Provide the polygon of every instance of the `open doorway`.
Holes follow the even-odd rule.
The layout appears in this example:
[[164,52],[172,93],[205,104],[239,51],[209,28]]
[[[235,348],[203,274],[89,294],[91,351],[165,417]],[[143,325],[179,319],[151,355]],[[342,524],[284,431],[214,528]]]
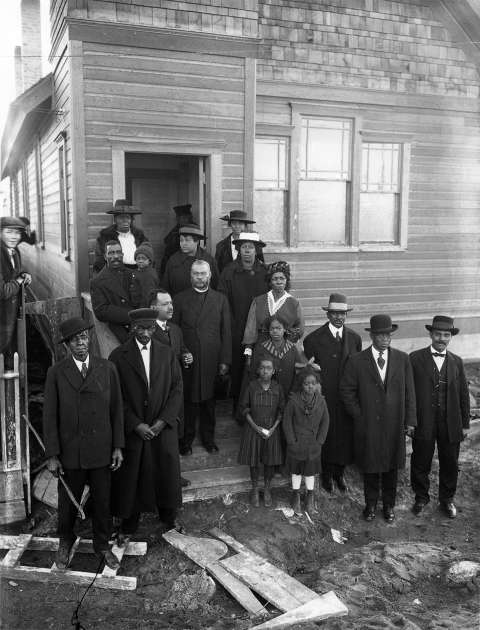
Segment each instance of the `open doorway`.
[[205,176],[206,158],[202,156],[150,153],[125,152],[125,173],[126,197],[128,201],[143,211],[136,219],[136,224],[143,229],[154,248],[155,260],[159,263],[163,255],[164,248],[163,239],[175,224],[175,214],[172,208],[177,205],[191,204],[194,219],[205,231],[206,223]]

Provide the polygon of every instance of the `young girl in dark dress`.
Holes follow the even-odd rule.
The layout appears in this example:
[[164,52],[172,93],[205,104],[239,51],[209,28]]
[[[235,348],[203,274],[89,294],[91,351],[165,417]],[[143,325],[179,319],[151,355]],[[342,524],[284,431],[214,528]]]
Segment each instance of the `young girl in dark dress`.
[[249,465],[252,483],[251,498],[251,506],[259,507],[259,496],[258,483],[260,467],[263,463],[264,470],[264,503],[266,507],[272,506],[271,487],[271,482],[276,466],[283,464],[284,459],[279,425],[281,421],[284,407],[284,399],[283,390],[276,381],[272,379],[274,368],[272,358],[264,358],[259,361],[257,370],[258,378],[248,384],[241,397],[239,408],[241,413],[246,420],[241,441],[238,459],[239,463]]
[[319,374],[311,365],[307,365],[297,374],[295,387],[285,407],[282,426],[287,445],[286,456],[286,470],[292,474],[292,506],[296,514],[301,514],[300,491],[302,476],[304,476],[307,492],[306,511],[310,513],[315,511],[314,490],[314,475],[321,472],[321,450],[327,434],[329,423],[328,409],[319,384]]

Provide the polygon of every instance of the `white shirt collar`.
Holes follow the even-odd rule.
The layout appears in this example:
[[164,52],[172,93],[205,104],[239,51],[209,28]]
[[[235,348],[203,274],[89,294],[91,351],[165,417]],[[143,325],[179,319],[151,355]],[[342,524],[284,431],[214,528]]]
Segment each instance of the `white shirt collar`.
[[73,359],[77,367],[80,372],[82,371],[82,365],[85,363],[88,371],[89,365],[89,356],[88,354],[84,362],[80,361],[78,361],[72,354],[72,359]]
[[135,339],[136,343],[140,351],[142,351],[142,348],[145,347],[149,350],[150,350],[151,344],[151,340],[146,344],[140,343],[136,337]]
[[156,322],[159,327],[163,330],[165,331],[167,326],[167,321],[157,319]]
[[342,326],[341,328],[337,328],[330,323],[332,322],[329,322],[328,325],[330,331],[334,338],[336,338],[337,333],[337,331],[340,335],[341,340],[343,337],[343,333],[344,327]]
[[[431,344],[430,349],[431,352],[433,356],[433,354],[438,352]],[[446,356],[446,348],[441,354],[444,356]],[[443,358],[441,357],[432,357],[435,358]]]

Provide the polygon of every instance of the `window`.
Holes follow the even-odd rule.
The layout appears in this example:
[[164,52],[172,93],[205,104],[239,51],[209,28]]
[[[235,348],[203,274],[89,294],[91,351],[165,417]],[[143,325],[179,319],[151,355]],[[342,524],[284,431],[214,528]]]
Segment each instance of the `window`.
[[37,239],[39,243],[44,244],[44,227],[43,204],[42,170],[41,151],[41,146],[40,141],[38,138],[35,147],[35,172],[36,194],[36,202],[37,212],[36,223]]
[[375,243],[398,244],[399,240],[400,184],[401,145],[397,143],[364,142],[362,146],[362,169],[360,191],[359,229],[359,243]]
[[298,240],[300,244],[315,242],[325,244],[346,244],[347,210],[349,202],[351,174],[351,165],[352,123],[349,119],[311,118],[302,118],[300,149],[300,177],[298,191]]
[[286,209],[287,205],[286,201],[288,189],[287,182],[287,160],[288,140],[284,138],[258,137],[255,143],[255,177],[254,214],[256,222],[256,229],[259,233],[268,243],[285,244],[286,240],[286,224],[287,216]]
[[61,252],[64,253],[66,258],[69,259],[70,255],[69,221],[68,204],[67,169],[66,142],[66,132],[62,132],[56,139],[58,150],[59,184],[59,200],[60,222]]
[[22,188],[23,210],[23,216],[29,219],[30,217],[30,206],[29,191],[29,187],[28,166],[27,161],[24,161],[22,165]]

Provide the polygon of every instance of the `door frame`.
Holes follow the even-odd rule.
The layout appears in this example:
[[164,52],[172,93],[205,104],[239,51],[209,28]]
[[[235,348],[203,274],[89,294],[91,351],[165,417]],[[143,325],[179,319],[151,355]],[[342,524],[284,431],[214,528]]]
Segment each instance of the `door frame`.
[[192,142],[188,140],[171,140],[167,142],[142,140],[116,140],[110,140],[112,153],[112,204],[117,199],[124,199],[126,195],[125,153],[135,152],[140,153],[152,153],[181,155],[201,157],[205,158],[205,233],[207,237],[207,248],[212,252],[213,245],[221,238],[221,227],[219,219],[222,213],[222,200],[223,196],[222,181],[224,141]]

